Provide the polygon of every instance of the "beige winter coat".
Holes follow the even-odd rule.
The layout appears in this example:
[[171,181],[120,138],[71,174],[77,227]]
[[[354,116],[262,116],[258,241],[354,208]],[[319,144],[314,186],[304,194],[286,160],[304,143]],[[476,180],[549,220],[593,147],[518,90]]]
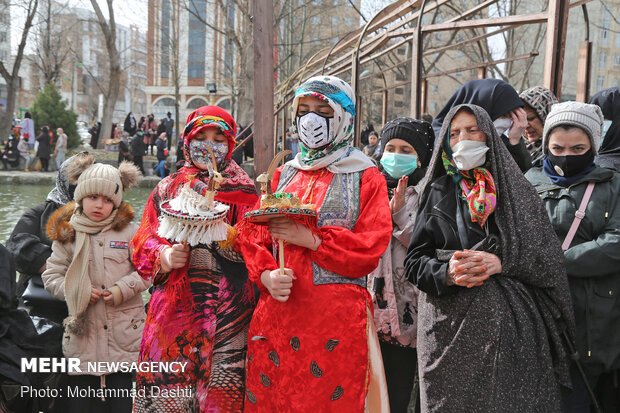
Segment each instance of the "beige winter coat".
[[[64,357],[79,357],[82,373],[68,373],[98,375],[108,373],[88,371],[87,362],[137,362],[143,328],[146,317],[141,293],[151,285],[136,272],[131,261],[129,243],[137,230],[137,226],[131,223],[133,211],[129,205],[122,203],[110,228],[90,237],[91,246],[88,270],[92,287],[103,290],[108,289],[114,294],[114,305],[106,304],[102,298],[86,310],[87,330],[82,336],[76,336],[65,331],[62,345]],[[48,223],[47,229],[48,235],[53,241],[51,257],[47,261],[47,268],[42,275],[46,290],[55,297],[61,300],[65,299],[64,288],[65,274],[73,258],[75,242],[75,232],[68,222],[76,204],[70,203],[53,214]]]

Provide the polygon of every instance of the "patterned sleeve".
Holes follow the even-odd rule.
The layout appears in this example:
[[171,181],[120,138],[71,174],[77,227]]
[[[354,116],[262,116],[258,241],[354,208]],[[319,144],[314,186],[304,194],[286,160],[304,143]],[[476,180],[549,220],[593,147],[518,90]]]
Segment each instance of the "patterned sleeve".
[[172,245],[167,240],[157,235],[157,231],[159,224],[159,217],[160,211],[159,207],[160,201],[160,194],[162,191],[162,186],[166,185],[167,181],[161,181],[153,191],[145,207],[141,223],[136,234],[131,241],[131,247],[133,248],[132,259],[133,264],[140,276],[147,280],[151,280],[155,274],[160,252],[164,247]]

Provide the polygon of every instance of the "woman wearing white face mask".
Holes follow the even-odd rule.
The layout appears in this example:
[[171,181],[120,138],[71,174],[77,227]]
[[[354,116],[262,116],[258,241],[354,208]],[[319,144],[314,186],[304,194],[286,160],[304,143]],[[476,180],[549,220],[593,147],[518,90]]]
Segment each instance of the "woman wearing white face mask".
[[432,128],[429,123],[409,118],[397,118],[385,124],[381,132],[381,146],[384,152],[380,162],[387,182],[393,228],[390,245],[381,258],[379,265],[368,277],[368,288],[373,299],[374,309],[374,317],[380,342],[392,412],[406,412],[409,404],[417,369],[416,341],[417,329],[417,297],[419,293],[416,287],[404,278],[404,262],[416,219],[424,176],[431,157],[434,135]]
[[570,386],[567,353],[562,345],[560,332],[568,325],[568,336],[573,334],[572,310],[561,250],[538,196],[514,163],[486,111],[475,105],[458,105],[447,114],[427,172],[425,186],[405,263],[406,278],[419,288],[417,346],[421,396],[421,412],[465,411],[488,412],[505,411],[561,411],[561,385]]
[[499,135],[520,169],[525,173],[531,166],[531,157],[524,143],[521,138],[528,125],[526,112],[522,109],[524,105],[515,89],[505,81],[498,79],[476,79],[465,83],[457,90],[433,121],[432,125],[436,135],[439,133],[447,114],[452,108],[461,104],[472,104],[482,107],[489,115]]

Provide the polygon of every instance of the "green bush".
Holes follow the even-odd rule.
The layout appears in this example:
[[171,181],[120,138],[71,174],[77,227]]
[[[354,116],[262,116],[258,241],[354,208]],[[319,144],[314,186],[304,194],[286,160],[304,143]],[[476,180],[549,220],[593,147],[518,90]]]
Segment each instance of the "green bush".
[[56,138],[56,129],[61,127],[68,138],[68,148],[80,145],[81,141],[76,128],[77,114],[72,110],[67,108],[67,102],[61,100],[61,96],[56,87],[53,83],[49,83],[45,87],[38,95],[32,107],[31,112],[32,118],[35,124],[35,131],[38,137],[40,130],[44,125],[50,127]]

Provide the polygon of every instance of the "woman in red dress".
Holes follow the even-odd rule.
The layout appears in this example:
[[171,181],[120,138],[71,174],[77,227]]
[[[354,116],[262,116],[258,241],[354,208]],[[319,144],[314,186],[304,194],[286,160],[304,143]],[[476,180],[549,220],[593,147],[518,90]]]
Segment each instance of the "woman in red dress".
[[[310,228],[284,218],[272,219],[267,232],[253,224],[245,224],[239,239],[250,277],[262,292],[250,326],[248,352],[245,412],[317,411],[362,412],[366,408],[375,411],[386,411],[387,394],[377,337],[372,320],[372,303],[366,288],[366,277],[377,265],[390,240],[392,227],[385,180],[369,158],[352,146],[355,98],[351,87],[339,78],[328,76],[310,78],[298,89],[293,104],[294,124],[300,139],[300,154],[275,172],[272,187],[273,191],[295,193],[303,203],[315,204],[318,215],[318,228]],[[280,275],[275,257],[275,240],[285,240],[285,275]]]

